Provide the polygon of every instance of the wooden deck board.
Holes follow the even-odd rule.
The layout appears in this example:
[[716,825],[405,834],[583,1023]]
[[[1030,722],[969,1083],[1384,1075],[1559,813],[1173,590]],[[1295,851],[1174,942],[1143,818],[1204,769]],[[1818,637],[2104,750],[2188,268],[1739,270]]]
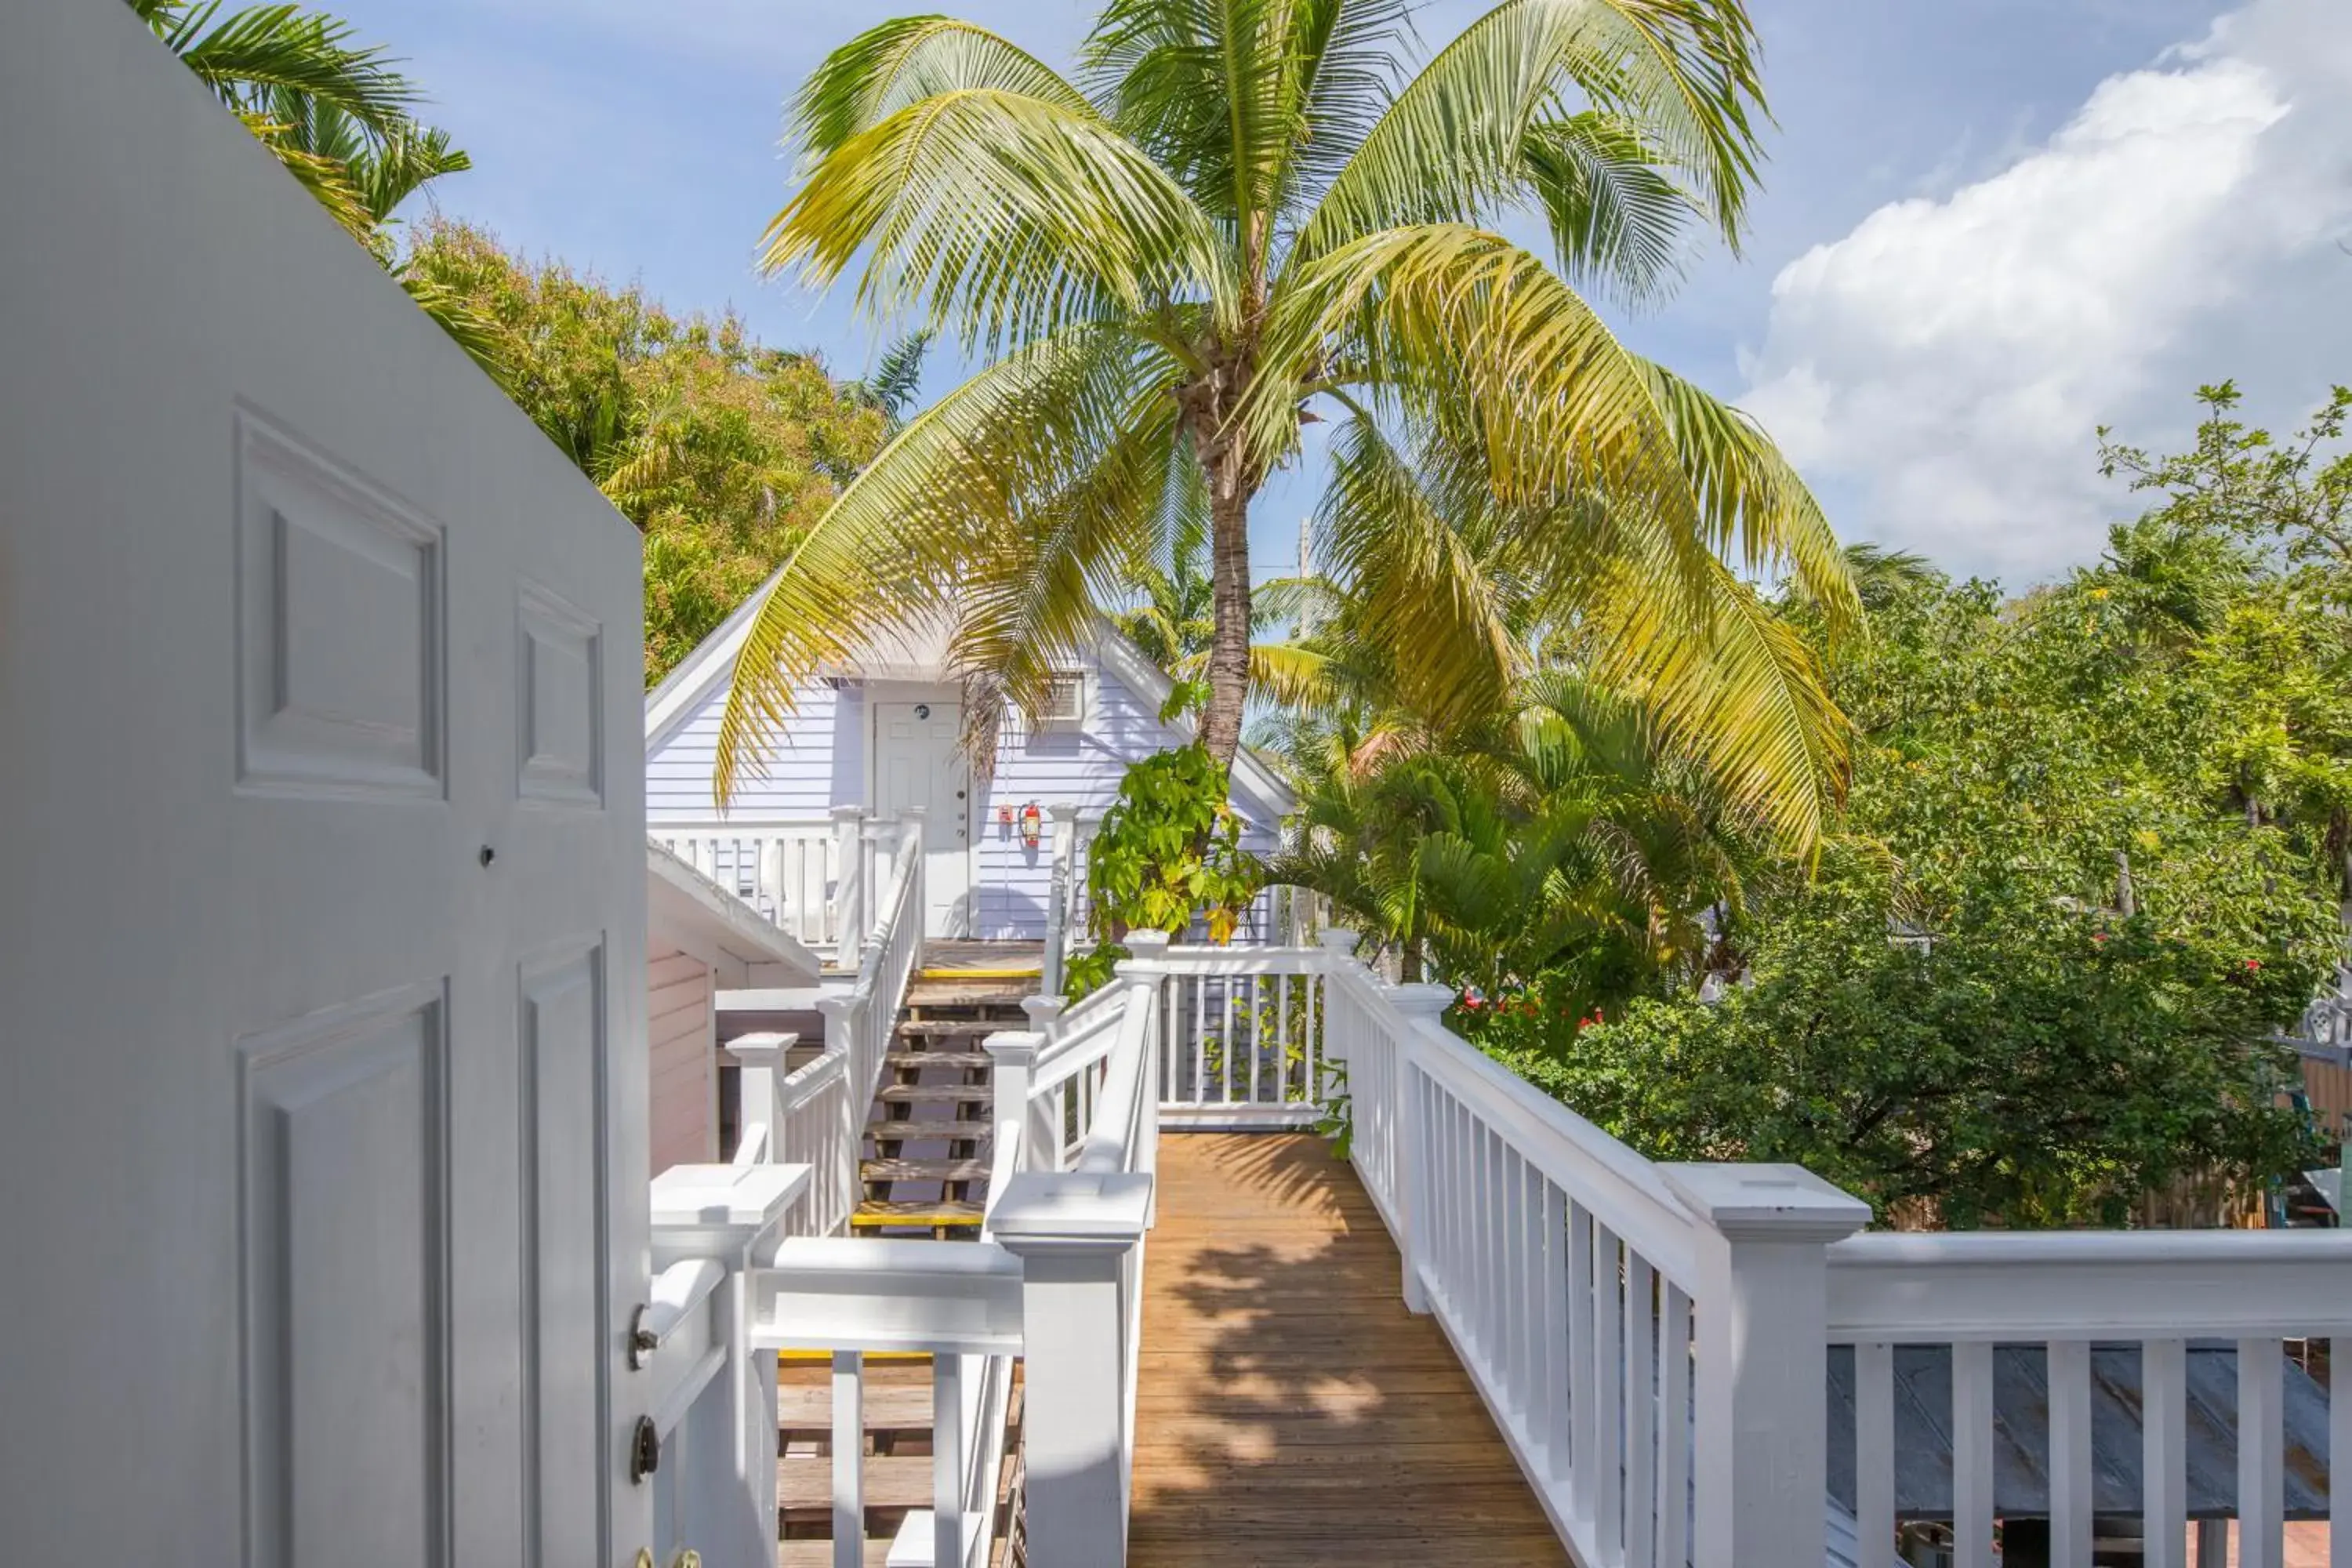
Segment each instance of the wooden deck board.
[[1170,1133],[1160,1144],[1158,1215],[1148,1260],[1129,1561],[1133,1568],[1236,1568],[1254,1563],[1368,1568],[1456,1563],[1562,1568],[1569,1561],[1475,1390],[1434,1322],[1403,1310],[1398,1255],[1355,1176],[1312,1135]]

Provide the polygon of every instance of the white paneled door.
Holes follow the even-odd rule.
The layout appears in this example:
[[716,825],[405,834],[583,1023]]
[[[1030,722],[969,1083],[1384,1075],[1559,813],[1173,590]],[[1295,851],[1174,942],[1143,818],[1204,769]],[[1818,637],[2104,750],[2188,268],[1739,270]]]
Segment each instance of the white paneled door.
[[960,749],[961,709],[955,700],[878,702],[874,703],[876,799],[877,811],[887,819],[911,808],[923,811],[926,856],[924,870],[928,904],[925,935],[938,939],[971,934],[972,776],[969,763]]
[[310,1568],[625,1565],[648,1532],[624,1440],[639,1411],[617,1342],[646,1274],[638,539],[464,355],[119,3],[16,0],[0,16],[0,1251],[12,1289],[0,1353],[0,1560]]

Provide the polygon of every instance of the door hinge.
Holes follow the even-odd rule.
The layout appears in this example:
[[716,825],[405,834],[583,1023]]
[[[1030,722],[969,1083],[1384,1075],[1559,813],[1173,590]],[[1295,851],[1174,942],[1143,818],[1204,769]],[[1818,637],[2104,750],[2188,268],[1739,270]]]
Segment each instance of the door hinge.
[[637,1419],[631,1441],[629,1473],[633,1484],[642,1484],[657,1470],[660,1458],[660,1435],[651,1415],[641,1415]]

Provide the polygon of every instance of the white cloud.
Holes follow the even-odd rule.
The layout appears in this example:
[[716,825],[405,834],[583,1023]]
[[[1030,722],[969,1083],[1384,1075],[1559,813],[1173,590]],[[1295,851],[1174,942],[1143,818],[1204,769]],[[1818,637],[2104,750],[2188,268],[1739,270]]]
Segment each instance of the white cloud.
[[2057,133],[1997,174],[1941,198],[1895,202],[1787,266],[1774,282],[1771,317],[1745,400],[1808,473],[1859,498],[1839,519],[1842,533],[1927,550],[1952,568],[1999,573],[2016,584],[2097,554],[2107,522],[2131,507],[2095,478],[2095,426],[2155,440],[2179,432],[2196,383],[2235,375],[2264,416],[2289,421],[2333,380],[2352,380],[2352,260],[2335,243],[2352,233],[2352,8],[2340,0],[2257,0],[2145,68],[2107,79]]

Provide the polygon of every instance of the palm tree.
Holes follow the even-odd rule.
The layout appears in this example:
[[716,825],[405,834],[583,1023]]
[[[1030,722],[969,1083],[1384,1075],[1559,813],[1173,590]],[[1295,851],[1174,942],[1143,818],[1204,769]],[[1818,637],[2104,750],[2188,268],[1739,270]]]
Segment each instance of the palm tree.
[[883,348],[871,375],[842,384],[842,395],[851,402],[875,409],[883,416],[887,428],[894,433],[902,426],[919,393],[922,369],[933,335],[929,330],[919,330],[897,339]]
[[222,17],[222,0],[126,0],[152,33],[194,72],[358,242],[370,250],[419,305],[497,379],[507,380],[493,325],[452,292],[410,271],[393,238],[394,211],[434,179],[471,168],[469,157],[443,131],[423,125],[411,116],[419,96],[381,47],[356,45],[351,23],[290,4],[253,5]]
[[[1123,606],[1111,612],[1110,621],[1140,652],[1181,683],[1178,698],[1185,701],[1202,691],[1216,626],[1208,537],[1202,519],[1180,520],[1164,558],[1145,559],[1129,565]],[[1328,685],[1326,653],[1307,639],[1255,640],[1295,616],[1305,584],[1284,580],[1262,585],[1253,597],[1250,653],[1251,689],[1257,697],[1293,706],[1315,701]]]
[[[1110,0],[1082,47],[1079,85],[986,29],[940,16],[883,23],[829,56],[791,106],[807,177],[770,228],[764,263],[822,288],[855,270],[860,304],[881,320],[919,317],[985,366],[905,428],[810,533],[769,595],[739,666],[719,742],[721,793],[776,739],[797,680],[894,620],[951,625],[951,658],[984,691],[1027,703],[1078,646],[1130,563],[1156,555],[1195,495],[1209,520],[1213,617],[1202,741],[1228,762],[1241,737],[1250,665],[1249,507],[1273,471],[1297,458],[1302,420],[1336,416],[1366,442],[1429,426],[1475,432],[1483,480],[1554,592],[1570,584],[1602,675],[1643,693],[1745,796],[1773,803],[1792,835],[1817,833],[1827,789],[1818,683],[1775,646],[1729,568],[1788,567],[1828,601],[1851,605],[1832,538],[1809,494],[1752,424],[1617,342],[1569,279],[1647,299],[1669,283],[1683,241],[1703,228],[1736,243],[1758,155],[1756,42],[1741,0],[1504,0],[1404,80],[1405,0]],[[1543,219],[1559,270],[1493,226],[1516,211]],[[1380,513],[1360,521],[1417,549],[1412,517]],[[967,706],[976,752],[994,732],[990,702]],[[1422,576],[1449,592],[1442,558]]]
[[1369,761],[1332,752],[1332,770],[1302,777],[1301,837],[1268,870],[1271,879],[1318,890],[1396,953],[1409,979],[1432,963],[1449,982],[1504,989],[1549,975],[1579,992],[1578,1009],[1618,1002],[1676,963],[1692,968],[1707,943],[1700,912],[1738,896],[1740,865],[1759,841],[1751,818],[1728,806],[1707,771],[1666,747],[1640,708],[1564,671],[1533,675],[1515,695],[1513,711],[1447,750],[1394,751]]

